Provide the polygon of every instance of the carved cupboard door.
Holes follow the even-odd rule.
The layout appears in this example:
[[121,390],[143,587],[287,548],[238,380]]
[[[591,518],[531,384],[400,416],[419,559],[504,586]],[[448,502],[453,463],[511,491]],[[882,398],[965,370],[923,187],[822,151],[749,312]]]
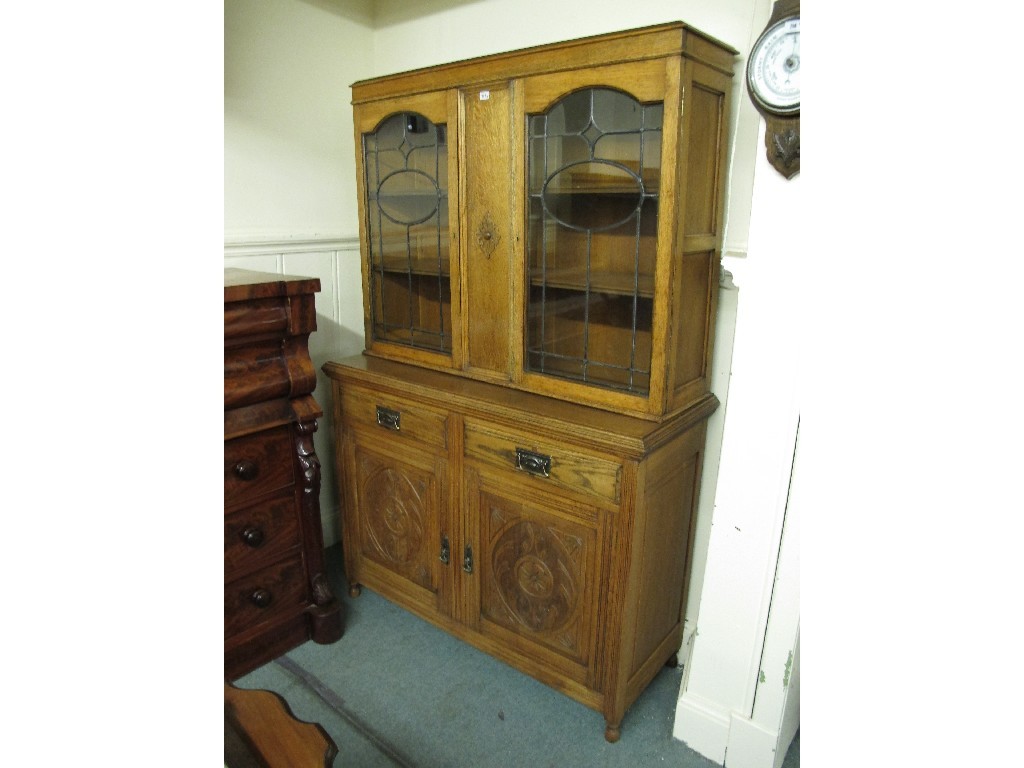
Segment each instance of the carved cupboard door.
[[485,469],[467,468],[469,518],[476,528],[477,554],[474,559],[477,574],[470,620],[480,632],[507,647],[518,649],[530,659],[591,688],[597,688],[596,650],[603,563],[600,510],[574,501],[533,492],[529,477],[519,484]]
[[350,469],[345,475],[354,480],[348,490],[350,501],[346,513],[356,516],[355,526],[346,526],[346,567],[350,583],[368,582],[386,596],[412,609],[431,614],[445,606],[439,568],[439,555],[444,509],[444,481],[447,464],[445,460],[427,452],[402,450],[378,439],[370,446],[356,436],[349,441],[346,451]]

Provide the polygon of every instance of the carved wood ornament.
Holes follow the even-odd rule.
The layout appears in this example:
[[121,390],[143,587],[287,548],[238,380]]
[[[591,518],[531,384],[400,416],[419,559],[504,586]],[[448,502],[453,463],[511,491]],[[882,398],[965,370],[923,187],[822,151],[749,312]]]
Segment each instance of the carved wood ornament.
[[800,172],[800,122],[798,117],[794,120],[781,120],[777,118],[766,118],[765,144],[768,160],[775,169],[788,180]]
[[477,230],[476,237],[478,245],[486,257],[490,258],[502,238],[495,232],[496,228],[489,214],[484,215]]

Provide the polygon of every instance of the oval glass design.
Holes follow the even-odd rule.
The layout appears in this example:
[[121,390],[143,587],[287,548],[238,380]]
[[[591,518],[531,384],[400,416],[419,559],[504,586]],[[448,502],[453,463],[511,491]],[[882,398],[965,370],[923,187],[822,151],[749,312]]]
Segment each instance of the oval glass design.
[[389,175],[380,183],[377,194],[377,201],[383,214],[396,223],[407,225],[419,224],[429,219],[437,212],[439,199],[439,190],[434,180],[425,173],[415,170],[400,170]]
[[[529,268],[529,290],[526,300],[526,370],[646,397],[650,389],[654,328],[654,255],[657,248],[663,102],[642,103],[624,91],[606,87],[584,88],[562,97],[542,113],[527,115],[529,136],[527,151],[528,221],[526,250]],[[528,570],[536,580],[538,570]]]
[[641,179],[623,166],[608,161],[591,160],[565,166],[547,178],[541,195],[545,211],[562,225],[576,230],[601,231],[617,228],[633,217],[643,203],[644,191]]

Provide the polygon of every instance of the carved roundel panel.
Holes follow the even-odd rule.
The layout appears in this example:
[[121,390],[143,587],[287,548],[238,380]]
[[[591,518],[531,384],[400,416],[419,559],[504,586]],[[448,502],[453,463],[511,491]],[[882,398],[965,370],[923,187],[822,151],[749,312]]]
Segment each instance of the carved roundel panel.
[[424,543],[423,496],[425,489],[423,481],[418,481],[390,467],[380,467],[365,476],[363,490],[366,503],[364,508],[369,511],[365,518],[365,527],[374,551],[393,563],[407,563],[415,559],[420,553]]
[[498,539],[493,550],[492,563],[495,587],[509,612],[529,629],[539,632],[550,632],[560,629],[571,620],[577,607],[579,591],[575,562],[563,543],[548,529],[529,521],[520,521],[504,531]]

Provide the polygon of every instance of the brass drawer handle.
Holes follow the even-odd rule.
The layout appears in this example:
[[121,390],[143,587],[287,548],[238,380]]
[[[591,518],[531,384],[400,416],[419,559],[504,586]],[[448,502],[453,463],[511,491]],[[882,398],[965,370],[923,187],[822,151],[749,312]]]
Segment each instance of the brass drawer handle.
[[400,425],[401,413],[390,409],[380,405],[376,405],[376,417],[378,425],[393,431],[400,431]]
[[440,562],[446,565],[450,563],[450,544],[447,536],[443,534],[441,541],[441,548],[439,558]]
[[234,474],[240,479],[244,481],[250,481],[255,479],[259,473],[259,469],[257,464],[248,460],[241,460],[234,465],[233,470]]
[[462,567],[463,571],[469,574],[473,573],[473,555],[471,546],[466,546],[464,552],[463,566]]
[[272,595],[270,591],[262,588],[253,592],[250,598],[253,604],[260,608],[266,608],[272,601]]
[[550,456],[537,453],[520,448],[516,448],[516,468],[537,476],[548,477],[550,476],[551,465],[552,461]]

